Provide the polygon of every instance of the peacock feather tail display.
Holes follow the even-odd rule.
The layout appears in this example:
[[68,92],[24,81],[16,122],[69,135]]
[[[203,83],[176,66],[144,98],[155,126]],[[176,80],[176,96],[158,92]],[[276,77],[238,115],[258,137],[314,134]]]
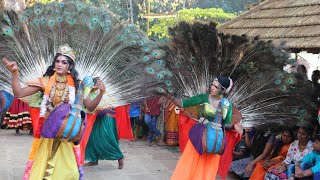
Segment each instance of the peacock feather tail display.
[[[21,12],[7,11],[2,12],[0,25],[1,29],[0,44],[0,52],[1,56],[6,56],[12,61],[16,61],[20,68],[20,80],[22,84],[33,79],[41,77],[52,61],[58,46],[67,43],[77,52],[75,63],[81,80],[85,76],[99,77],[106,85],[107,91],[99,107],[102,108],[126,104],[141,99],[155,95],[160,92],[162,92],[169,87],[164,83],[170,81],[172,74],[165,66],[165,61],[163,58],[166,54],[165,50],[160,49],[156,42],[145,38],[145,34],[134,26],[125,21],[120,21],[112,12],[105,8],[93,6],[76,1],[70,1],[66,2],[55,2],[48,4],[37,3]],[[11,86],[10,74],[3,65],[0,65],[0,80],[1,88],[10,92]]]
[[293,125],[298,123],[307,121],[311,118],[311,114],[315,109],[308,94],[307,83],[300,78],[298,74],[284,71],[285,66],[293,63],[284,49],[284,44],[276,48],[271,42],[261,41],[257,38],[250,39],[245,36],[234,36],[228,35],[218,32],[215,23],[204,24],[198,23],[190,24],[185,22],[181,22],[176,26],[169,29],[171,35],[169,47],[165,45],[167,49],[169,57],[167,63],[170,70],[174,75],[172,82],[177,90],[175,92],[177,97],[189,97],[203,93],[207,93],[214,77],[219,76],[227,76],[232,78],[234,82],[234,86],[228,97],[243,115],[242,126],[270,125],[281,126],[288,124]]

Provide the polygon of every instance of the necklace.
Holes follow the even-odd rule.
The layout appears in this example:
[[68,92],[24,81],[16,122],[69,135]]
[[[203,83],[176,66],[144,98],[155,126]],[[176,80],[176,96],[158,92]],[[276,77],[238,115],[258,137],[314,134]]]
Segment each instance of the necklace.
[[[41,102],[40,109],[40,117],[45,117],[45,115],[47,111],[51,111],[53,110],[61,104],[64,103],[73,103],[75,97],[75,93],[74,82],[72,76],[69,74],[65,76],[60,76],[56,73],[53,74],[53,75],[49,77],[49,81],[45,84],[44,94]],[[70,93],[69,91],[70,88]]]
[[67,76],[63,76],[57,75],[56,78],[56,82],[60,82],[63,83],[67,81]]
[[57,75],[56,77],[56,81],[51,90],[49,94],[49,98],[47,103],[47,107],[49,111],[52,111],[61,104],[69,101],[69,92],[67,82],[67,76],[61,76]]

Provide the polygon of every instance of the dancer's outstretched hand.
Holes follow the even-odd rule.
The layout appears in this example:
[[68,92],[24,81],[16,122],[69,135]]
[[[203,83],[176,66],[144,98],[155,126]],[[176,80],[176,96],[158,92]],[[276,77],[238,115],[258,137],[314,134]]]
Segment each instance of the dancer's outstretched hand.
[[95,84],[95,88],[99,89],[102,94],[106,91],[106,89],[105,85],[102,80],[98,79],[97,80]]
[[16,62],[14,61],[9,61],[5,56],[2,60],[2,63],[12,74],[18,72],[19,68]]

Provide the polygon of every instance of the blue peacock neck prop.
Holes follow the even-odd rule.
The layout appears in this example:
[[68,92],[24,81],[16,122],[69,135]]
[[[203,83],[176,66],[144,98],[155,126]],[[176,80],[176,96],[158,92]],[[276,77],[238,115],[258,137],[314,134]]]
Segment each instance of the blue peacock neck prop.
[[12,95],[6,91],[2,90],[0,90],[0,111],[1,113],[7,111],[11,105],[14,98],[13,95]]
[[61,105],[51,112],[45,121],[42,129],[41,136],[48,138],[57,138],[63,140],[61,141],[77,142],[81,139],[86,126],[86,115],[81,113],[83,109],[83,102],[89,93],[94,84],[93,78],[88,76],[83,79],[80,85],[75,98],[74,104],[70,105],[65,103]]

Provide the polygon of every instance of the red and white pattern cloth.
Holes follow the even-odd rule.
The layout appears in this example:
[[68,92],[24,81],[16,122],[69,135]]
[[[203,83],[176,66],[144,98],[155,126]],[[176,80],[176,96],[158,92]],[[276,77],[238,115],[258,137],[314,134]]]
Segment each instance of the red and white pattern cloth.
[[25,127],[29,129],[31,126],[31,119],[29,111],[28,112],[29,108],[28,104],[17,98],[14,98],[14,99],[10,107],[7,111],[4,118],[3,124],[7,124],[7,127],[10,128],[18,128],[23,126],[24,125],[30,125],[30,127]]
[[283,162],[287,164],[292,164],[293,161],[295,164],[308,154],[313,150],[313,142],[309,140],[309,141],[306,147],[303,151],[299,151],[298,142],[300,141],[296,140],[290,145],[288,152],[286,156],[286,158]]

